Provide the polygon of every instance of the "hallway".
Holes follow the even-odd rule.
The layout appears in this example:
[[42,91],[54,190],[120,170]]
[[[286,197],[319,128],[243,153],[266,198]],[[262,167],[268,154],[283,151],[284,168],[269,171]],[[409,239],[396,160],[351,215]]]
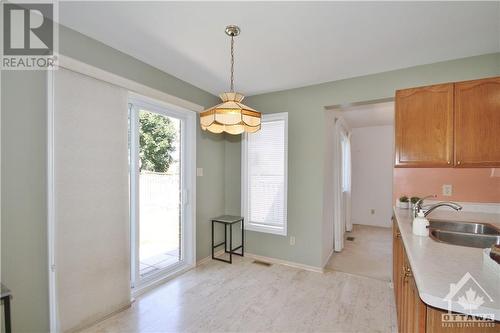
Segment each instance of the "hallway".
[[[390,228],[354,224],[353,231],[345,234],[346,239],[344,243],[345,246],[342,252],[333,254],[326,266],[326,269],[344,272],[385,281],[391,281],[392,257],[392,243],[391,238],[392,236]],[[352,241],[347,240],[350,237],[354,237]]]

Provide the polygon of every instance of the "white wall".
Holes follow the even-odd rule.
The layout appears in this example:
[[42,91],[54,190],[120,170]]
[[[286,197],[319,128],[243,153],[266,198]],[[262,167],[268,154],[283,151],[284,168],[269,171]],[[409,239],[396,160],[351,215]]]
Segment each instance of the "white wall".
[[334,150],[333,140],[334,142],[335,113],[331,111],[325,111],[325,152],[324,166],[323,209],[322,238],[322,268],[326,265],[333,250],[334,246],[334,214],[333,210],[334,196],[334,190],[333,165],[334,158],[333,154]]
[[[352,218],[353,224],[358,224],[391,227],[392,202],[393,160],[393,126],[375,126],[373,127],[362,127],[352,129],[351,147],[352,153]],[[370,213],[373,208],[374,214]]]

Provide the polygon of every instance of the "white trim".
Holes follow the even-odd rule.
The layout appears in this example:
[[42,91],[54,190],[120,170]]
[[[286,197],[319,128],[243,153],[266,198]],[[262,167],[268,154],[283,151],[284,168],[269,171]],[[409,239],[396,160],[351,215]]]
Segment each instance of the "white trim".
[[130,156],[129,175],[129,187],[130,231],[131,266],[131,287],[132,291],[136,287],[136,283],[139,276],[139,254],[137,250],[139,247],[139,239],[135,230],[139,229],[138,220],[139,222],[139,211],[134,203],[139,202],[139,174],[137,171],[132,176],[132,172],[139,169],[139,138],[138,134],[139,121],[137,116],[137,112],[134,108],[129,97],[128,106],[130,120],[130,148],[129,152]]
[[[134,253],[131,261],[133,273],[132,280],[132,295],[136,295],[146,288],[157,285],[171,276],[175,276],[195,266],[196,258],[196,113],[180,107],[171,108],[169,104],[164,103],[133,93],[129,93],[129,103],[133,104],[131,122],[132,129],[131,133],[132,137],[131,143],[134,150],[131,160],[134,165],[135,177],[131,178],[131,194],[137,196],[139,183],[138,178],[138,138],[137,134],[138,128],[137,107],[141,107],[153,112],[167,116],[174,117],[181,121],[181,179],[181,187],[184,192],[181,197],[181,205],[183,211],[182,218],[183,233],[181,246],[183,254],[181,261],[176,264],[146,278],[140,279],[137,250],[139,241],[138,237],[134,237],[135,233],[131,233],[131,243],[135,244]],[[135,226],[135,230],[138,230],[138,218],[139,212],[134,203],[138,203],[137,197],[131,203],[131,219]]]
[[248,136],[253,134],[244,133],[242,137],[241,162],[241,214],[245,219],[245,229],[251,231],[270,233],[282,236],[287,236],[287,229],[288,221],[287,210],[288,188],[288,112],[281,112],[283,113],[263,114],[262,117],[262,123],[276,121],[284,121],[285,125],[284,134],[284,161],[285,159],[284,168],[284,223],[283,227],[276,227],[265,225],[260,225],[256,223],[252,223],[248,217],[248,147],[247,140]]
[[140,286],[132,291],[132,297],[136,298],[137,297],[163,284],[187,272],[196,267],[193,263],[192,265],[188,265],[173,271],[167,275],[155,280],[149,282]]
[[246,252],[245,253],[245,257],[251,258],[253,259],[271,263],[283,265],[295,268],[301,269],[318,273],[323,273],[326,271],[321,267],[312,266],[285,260],[274,258],[258,255]]
[[330,252],[325,261],[324,261],[322,266],[324,270],[326,267],[326,266],[330,260],[334,253],[335,252],[333,248],[330,251]]
[[55,197],[54,186],[55,182],[54,155],[54,123],[55,119],[54,106],[54,71],[47,71],[47,190],[47,221],[48,263],[49,285],[49,316],[50,332],[55,333],[59,331],[58,311],[57,304],[56,271],[55,242],[56,242],[55,215]]
[[183,108],[191,111],[200,112],[204,110],[204,107],[186,100],[177,97],[134,81],[82,62],[70,57],[62,55],[58,55],[58,66],[76,72],[122,87],[130,91],[169,104],[171,108]]
[[[210,255],[197,261],[196,265],[197,267],[207,263],[211,261],[212,260],[212,256]],[[224,250],[220,250],[214,253],[215,258],[216,257],[220,256],[220,255],[224,254],[225,251]]]
[[79,332],[85,330],[94,326],[117,314],[126,310],[132,306],[133,301],[129,301],[125,303],[123,303],[113,308],[110,312],[105,315],[101,317],[94,317],[89,319],[84,322],[73,328],[72,328],[70,332]]

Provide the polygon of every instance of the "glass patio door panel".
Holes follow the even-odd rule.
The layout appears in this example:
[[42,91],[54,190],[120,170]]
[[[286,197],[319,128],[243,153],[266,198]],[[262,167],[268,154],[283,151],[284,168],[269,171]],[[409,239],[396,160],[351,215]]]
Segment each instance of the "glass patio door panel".
[[186,119],[161,107],[133,101],[130,105],[130,149],[131,193],[131,216],[132,272],[132,286],[135,287],[168,274],[184,263],[185,249],[185,231],[186,217],[185,211],[186,203],[184,198],[187,191],[184,174],[186,164],[184,160],[186,147],[186,138],[185,133]]
[[181,188],[180,151],[181,147],[180,136],[180,120],[175,118],[140,109],[139,114],[139,227],[139,273],[142,278],[177,263],[181,260],[181,252],[180,248],[181,242]]

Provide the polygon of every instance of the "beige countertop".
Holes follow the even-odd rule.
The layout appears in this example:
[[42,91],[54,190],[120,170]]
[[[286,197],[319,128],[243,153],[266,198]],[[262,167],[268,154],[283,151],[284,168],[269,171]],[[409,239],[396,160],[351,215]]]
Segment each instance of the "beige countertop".
[[[421,299],[427,304],[434,307],[447,310],[451,307],[452,312],[467,313],[457,299],[471,288],[477,292],[477,296],[483,296],[483,303],[471,313],[494,315],[496,320],[500,320],[500,276],[495,274],[493,270],[483,264],[483,249],[451,245],[435,241],[429,237],[413,236],[411,224],[413,219],[409,209],[394,208],[395,217],[399,227],[406,252]],[[460,212],[441,210],[430,213],[428,218],[488,223],[500,225],[500,214],[465,212]],[[456,293],[449,303],[445,298],[450,292],[450,284],[458,284],[461,280],[467,282]],[[463,279],[468,272],[474,279]]]

